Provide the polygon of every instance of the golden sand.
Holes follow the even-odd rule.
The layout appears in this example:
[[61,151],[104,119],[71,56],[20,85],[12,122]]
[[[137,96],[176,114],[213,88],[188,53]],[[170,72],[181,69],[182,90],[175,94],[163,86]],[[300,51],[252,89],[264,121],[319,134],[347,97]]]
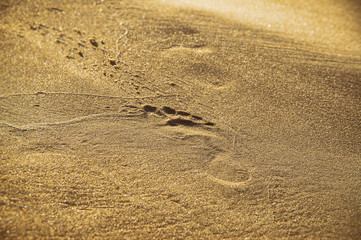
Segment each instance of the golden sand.
[[356,1],[306,1],[302,4],[298,1],[196,1],[178,0],[171,3],[159,0],[145,1],[133,0],[36,1],[1,1],[0,6],[1,81],[0,90],[0,239],[321,239],[358,239],[361,235],[361,88],[360,7]]

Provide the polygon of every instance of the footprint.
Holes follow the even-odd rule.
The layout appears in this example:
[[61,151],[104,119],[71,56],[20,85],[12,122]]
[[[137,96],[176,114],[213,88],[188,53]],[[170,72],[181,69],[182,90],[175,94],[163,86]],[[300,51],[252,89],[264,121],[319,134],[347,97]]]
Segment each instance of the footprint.
[[241,73],[237,71],[227,71],[227,68],[232,68],[230,63],[227,65],[216,50],[208,47],[205,43],[204,45],[184,46],[169,46],[163,49],[163,56],[172,64],[177,64],[178,59],[188,59],[184,61],[178,71],[183,75],[185,79],[191,79],[198,83],[201,86],[216,90],[221,90],[231,85],[229,84],[235,80],[233,79],[238,79]]
[[[239,159],[233,156],[231,151],[222,148],[222,146],[215,147],[216,144],[211,147],[215,151],[212,155],[213,159],[207,163],[203,169],[205,172],[208,179],[214,182],[227,186],[237,187],[244,186],[251,178],[250,172],[246,167],[239,163]],[[161,110],[164,115],[172,115],[172,118],[167,120],[165,126],[175,127],[179,126],[190,127],[199,127],[196,131],[187,130],[173,129],[174,133],[173,138],[187,140],[191,139],[200,142],[200,141],[209,142],[213,141],[215,143],[220,142],[216,134],[210,134],[208,129],[204,127],[209,126],[215,126],[215,124],[208,121],[204,121],[202,117],[180,110],[175,109],[170,107],[164,106]],[[157,107],[153,107],[149,105],[145,105],[143,108],[148,112],[158,112]],[[179,116],[175,118],[173,115]]]
[[[137,98],[124,98],[95,95],[64,93],[39,93],[35,94],[23,94],[0,97],[0,108],[4,110],[0,114],[1,124],[8,127],[1,130],[10,135],[14,133],[11,129],[18,129],[26,140],[19,150],[20,155],[27,152],[36,154],[45,152],[49,154],[78,155],[91,159],[100,156],[105,159],[121,158],[120,164],[126,164],[135,169],[144,168],[148,171],[169,172],[198,171],[210,181],[227,186],[241,186],[247,183],[251,177],[250,173],[240,162],[227,143],[227,134],[213,123],[205,120],[199,116],[167,106],[160,107],[143,103],[145,99]],[[15,144],[6,144],[10,146]]]

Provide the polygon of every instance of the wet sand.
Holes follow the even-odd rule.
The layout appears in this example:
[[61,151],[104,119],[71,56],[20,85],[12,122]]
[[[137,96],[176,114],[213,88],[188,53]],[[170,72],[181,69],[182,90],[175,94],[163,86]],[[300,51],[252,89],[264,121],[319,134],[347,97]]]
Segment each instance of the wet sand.
[[256,5],[243,1],[212,1],[210,5],[183,0],[174,1],[170,4],[160,0],[148,1],[67,1],[63,3],[40,1],[6,1],[0,4],[1,83],[0,88],[0,238],[6,239],[226,239],[358,239],[361,234],[361,125],[361,35],[357,1],[347,1],[343,4],[318,1],[301,5],[295,2],[271,1]]

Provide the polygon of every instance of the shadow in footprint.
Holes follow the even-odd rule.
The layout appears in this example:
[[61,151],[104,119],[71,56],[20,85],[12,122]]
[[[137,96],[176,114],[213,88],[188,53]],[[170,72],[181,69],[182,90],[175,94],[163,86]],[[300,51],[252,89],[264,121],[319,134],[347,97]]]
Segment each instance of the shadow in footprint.
[[164,113],[169,114],[174,114],[172,115],[176,114],[176,110],[172,108],[166,106],[165,105],[162,109]]
[[172,119],[167,121],[166,125],[173,126],[177,126],[181,125],[186,126],[195,126],[199,125],[199,124],[191,120],[184,119],[180,118],[175,118],[177,119]]
[[156,112],[157,111],[157,107],[152,106],[148,105],[144,105],[146,106],[143,106],[143,110],[146,112]]

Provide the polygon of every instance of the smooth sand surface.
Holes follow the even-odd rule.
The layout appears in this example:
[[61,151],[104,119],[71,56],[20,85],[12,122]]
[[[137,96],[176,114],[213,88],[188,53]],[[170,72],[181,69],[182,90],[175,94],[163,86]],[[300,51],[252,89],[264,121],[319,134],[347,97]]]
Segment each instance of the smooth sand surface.
[[160,0],[144,1],[135,0],[59,1],[14,1],[0,2],[0,80],[0,239],[321,239],[358,239],[361,235],[361,88],[360,7],[357,1],[307,1],[303,4],[297,1],[196,1],[178,0],[171,3]]

